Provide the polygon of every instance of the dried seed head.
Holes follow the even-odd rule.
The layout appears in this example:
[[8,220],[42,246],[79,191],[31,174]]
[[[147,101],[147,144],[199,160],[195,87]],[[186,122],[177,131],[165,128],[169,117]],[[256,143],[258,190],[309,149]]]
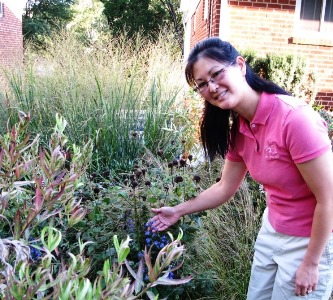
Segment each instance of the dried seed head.
[[181,159],[179,162],[179,163],[181,167],[185,167],[186,165],[186,160],[185,159]]
[[138,182],[136,181],[132,181],[131,184],[132,188],[136,188],[138,186]]
[[110,175],[110,171],[108,170],[103,173],[103,177],[108,178]]
[[194,175],[193,180],[197,183],[199,183],[201,179],[199,175]]
[[175,178],[175,182],[178,183],[183,182],[183,177],[181,176],[176,176]]

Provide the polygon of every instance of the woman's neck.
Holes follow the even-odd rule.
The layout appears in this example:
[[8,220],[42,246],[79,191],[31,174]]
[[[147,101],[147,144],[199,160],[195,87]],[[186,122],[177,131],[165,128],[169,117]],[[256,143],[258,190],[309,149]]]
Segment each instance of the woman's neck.
[[259,101],[261,96],[261,92],[254,91],[252,88],[246,95],[241,103],[237,107],[233,109],[236,112],[248,121],[252,122],[253,119],[256,112]]

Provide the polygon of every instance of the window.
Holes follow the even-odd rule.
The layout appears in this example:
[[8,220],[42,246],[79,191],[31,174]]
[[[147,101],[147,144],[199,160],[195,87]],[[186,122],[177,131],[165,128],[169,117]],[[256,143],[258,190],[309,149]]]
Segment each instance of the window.
[[207,20],[208,18],[208,8],[209,10],[208,4],[209,0],[204,0],[204,20]]
[[299,0],[297,4],[298,4],[296,8],[296,13],[299,18],[298,25],[298,29],[302,31],[307,31],[323,33],[333,33],[333,0]]
[[3,17],[3,4],[1,0],[0,3],[0,18]]

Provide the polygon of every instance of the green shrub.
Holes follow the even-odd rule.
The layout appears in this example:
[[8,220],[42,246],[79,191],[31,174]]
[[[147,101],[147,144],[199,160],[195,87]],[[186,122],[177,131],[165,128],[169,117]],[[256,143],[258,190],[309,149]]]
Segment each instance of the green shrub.
[[291,54],[268,54],[264,57],[260,57],[256,55],[255,51],[251,50],[247,50],[242,52],[247,61],[258,75],[277,84],[293,95],[302,98],[307,101],[313,103],[317,94],[316,79],[315,72],[307,72],[307,66],[305,57]]
[[318,110],[318,111],[322,118],[326,121],[330,138],[333,140],[333,114],[322,108]]

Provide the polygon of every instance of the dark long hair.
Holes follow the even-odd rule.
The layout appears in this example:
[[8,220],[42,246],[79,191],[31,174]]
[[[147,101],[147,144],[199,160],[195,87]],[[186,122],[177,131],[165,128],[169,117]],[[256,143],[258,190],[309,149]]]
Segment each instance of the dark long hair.
[[[238,130],[238,115],[231,110],[223,110],[205,101],[205,104],[200,126],[201,134],[201,139],[206,156],[213,161],[217,154],[225,158],[228,151],[229,147],[233,148],[236,133]],[[237,57],[241,55],[238,52],[230,43],[217,38],[208,38],[197,43],[191,51],[188,58],[185,70],[185,75],[187,83],[191,86],[195,85],[193,70],[194,64],[201,58],[208,58],[223,63],[230,63],[235,62]],[[246,62],[246,81],[252,89],[258,92],[266,92],[272,94],[290,94],[279,86],[258,76]]]

